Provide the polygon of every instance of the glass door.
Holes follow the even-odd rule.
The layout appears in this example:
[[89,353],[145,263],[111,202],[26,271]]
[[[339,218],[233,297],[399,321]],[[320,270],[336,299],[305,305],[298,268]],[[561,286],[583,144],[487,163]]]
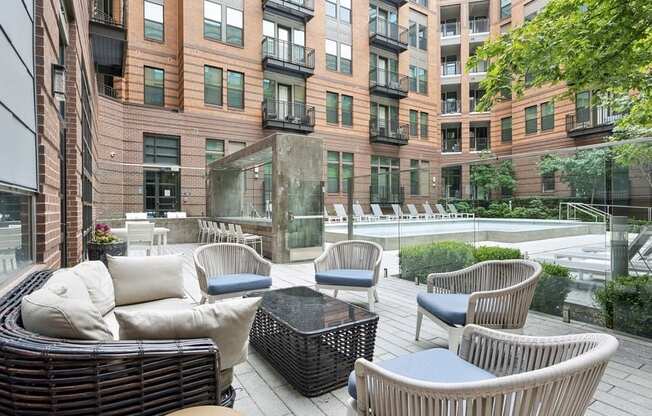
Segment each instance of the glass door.
[[377,67],[377,81],[378,85],[382,86],[386,86],[387,84],[387,74],[388,62],[387,58],[380,57],[378,58]]
[[168,212],[174,212],[179,211],[180,203],[179,197],[180,181],[180,176],[178,172],[166,171],[145,171],[145,190],[144,195],[145,201],[145,211],[152,212],[158,217],[162,217]]
[[277,28],[277,32],[279,47],[279,58],[285,61],[290,62],[290,40],[291,38],[290,33],[290,29],[279,25]]
[[283,84],[278,84],[278,90],[279,112],[279,119],[284,120],[291,115],[290,112],[291,100],[291,86]]

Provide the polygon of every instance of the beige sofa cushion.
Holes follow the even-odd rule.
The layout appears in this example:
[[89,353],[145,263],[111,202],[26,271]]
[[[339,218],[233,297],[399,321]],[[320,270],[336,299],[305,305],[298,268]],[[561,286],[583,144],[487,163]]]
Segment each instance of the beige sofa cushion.
[[120,339],[128,340],[181,339],[204,338],[211,338],[217,345],[219,349],[222,369],[227,369],[246,360],[248,351],[249,332],[261,299],[257,298],[244,298],[221,301],[214,304],[207,304],[196,306],[192,309],[178,310],[147,309],[136,311],[128,311],[116,309],[115,313],[120,329]]
[[129,257],[116,257],[108,256],[108,268],[113,281],[116,306],[139,303],[168,298],[184,298],[184,293],[182,269],[182,257],[178,255],[168,255],[166,256]]
[[103,318],[113,335],[114,340],[119,340],[119,325],[115,316],[115,311],[137,312],[145,310],[165,310],[170,311],[191,309],[196,305],[187,299],[175,298],[170,298],[168,299],[164,299],[142,303],[120,306],[112,310],[103,316]]
[[53,288],[56,293],[60,292],[61,287],[65,287],[66,297],[73,299],[90,299],[88,290],[82,279],[71,270],[71,269],[66,268],[55,271],[48,280],[44,283],[43,288]]
[[102,315],[106,314],[113,309],[115,305],[113,281],[106,266],[100,261],[86,261],[79,264],[71,269],[76,275],[80,277],[86,286],[91,299]]
[[55,282],[22,298],[21,307],[21,315],[24,328],[29,331],[46,336],[57,338],[85,340],[112,340],[112,335],[108,327],[87,293],[83,296],[75,297],[79,294],[73,285],[70,289],[60,282]]

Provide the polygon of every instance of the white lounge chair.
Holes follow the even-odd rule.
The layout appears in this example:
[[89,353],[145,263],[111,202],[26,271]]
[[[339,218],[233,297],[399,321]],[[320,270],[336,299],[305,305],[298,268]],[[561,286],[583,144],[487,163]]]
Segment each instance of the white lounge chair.
[[147,213],[145,212],[130,212],[125,214],[127,220],[146,220],[147,218]]
[[378,204],[371,204],[370,206],[372,210],[374,216],[375,216],[380,219],[385,219],[392,220],[398,218],[394,215],[387,215],[382,212],[382,210]]
[[407,204],[408,211],[410,212],[410,215],[416,218],[420,218],[424,219],[427,218],[427,215],[423,213],[419,213],[415,205],[413,204]]
[[465,213],[459,212],[454,204],[447,204],[448,209],[451,214],[464,218],[475,218],[475,214],[473,213]]
[[368,221],[375,220],[379,219],[374,215],[370,214],[365,214],[363,209],[361,205],[359,204],[353,204],[353,210],[356,220],[361,221]]
[[446,211],[442,205],[440,204],[435,204],[435,206],[438,212],[442,217],[443,218],[454,218],[454,216]]
[[346,210],[342,204],[333,204],[336,213],[336,217],[340,219],[340,221],[346,221],[348,220],[348,216]]
[[253,234],[248,233],[244,233],[240,224],[235,225],[236,234],[236,238],[238,243],[243,244],[250,246],[255,250],[259,249],[259,253],[262,257],[263,253],[263,241],[261,236]]
[[431,206],[430,207],[429,203],[423,203],[422,205],[426,214],[427,219],[428,218],[437,219],[441,219],[442,217],[442,215],[437,213],[434,213]]
[[408,214],[404,214],[399,204],[392,204],[392,208],[396,217],[400,219],[416,219],[417,217]]

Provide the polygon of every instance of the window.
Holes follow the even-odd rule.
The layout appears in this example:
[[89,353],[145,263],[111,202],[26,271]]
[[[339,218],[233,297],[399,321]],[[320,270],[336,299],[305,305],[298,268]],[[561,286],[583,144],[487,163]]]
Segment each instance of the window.
[[179,138],[175,137],[158,135],[146,135],[144,137],[144,163],[147,164],[174,165],[180,165],[179,148]]
[[428,6],[428,0],[411,0],[412,3],[420,5],[427,8]]
[[227,7],[226,10],[226,43],[239,46],[243,46],[243,14],[241,10],[234,9]]
[[429,161],[417,160],[410,160],[410,191],[411,195],[428,195],[429,191],[430,165]]
[[352,53],[351,46],[343,43],[340,43],[340,72],[347,74],[352,74]]
[[146,66],[144,69],[144,103],[148,105],[164,106],[164,71],[165,70]]
[[327,193],[339,193],[340,189],[340,156],[339,152],[328,151],[327,170]]
[[421,112],[420,115],[420,122],[419,120],[420,128],[420,138],[425,141],[428,137],[428,119],[429,115],[425,112]]
[[341,96],[342,102],[341,114],[342,122],[342,126],[353,126],[353,96],[343,95]]
[[92,239],[93,221],[93,150],[92,121],[93,119],[91,101],[91,95],[87,75],[85,70],[82,65],[81,78],[81,108],[82,112],[81,117],[82,155],[81,185],[82,203],[82,245],[85,256],[87,252],[87,243]]
[[325,6],[326,14],[328,17],[337,18],[337,6],[336,1],[332,1],[326,0],[325,2]]
[[145,39],[163,42],[164,37],[164,12],[162,0],[144,0],[144,35]]
[[541,130],[543,131],[550,130],[554,129],[554,102],[546,102],[541,105]]
[[343,187],[342,185],[343,192],[348,193],[349,191],[349,183],[348,179],[354,177],[354,157],[353,153],[342,153],[342,171]]
[[339,122],[338,117],[338,102],[339,94],[331,92],[326,92],[326,119],[328,123],[332,123],[336,124]]
[[488,127],[484,126],[470,126],[470,147],[472,151],[484,151],[490,149],[489,131]]
[[400,160],[397,158],[381,156],[371,156],[371,188],[370,203],[402,203],[402,192],[400,184]]
[[423,50],[427,50],[427,26],[411,21],[409,27],[408,36],[409,46],[412,47],[418,48]]
[[205,148],[205,157],[207,165],[214,161],[218,160],[225,156],[225,144],[224,140],[214,139],[206,139]]
[[410,64],[409,71],[409,81],[410,91],[415,92],[422,94],[427,94],[427,85],[428,87],[427,78],[427,70]]
[[248,145],[244,142],[234,141],[229,141],[228,144],[228,155],[232,154],[245,148]]
[[338,47],[337,42],[327,39],[325,40],[326,58],[326,69],[333,71],[337,71],[338,67],[337,62],[338,58],[337,57],[337,53]]
[[409,122],[410,130],[409,128],[410,136],[415,137],[419,136],[418,135],[418,112],[415,110],[409,110]]
[[452,125],[442,127],[442,153],[454,153],[461,152],[461,127]]
[[528,134],[537,133],[537,105],[525,108],[525,133]]
[[543,173],[541,177],[542,185],[542,191],[545,192],[554,192],[555,190],[555,174],[554,170],[549,172]]
[[244,74],[239,72],[232,71],[228,71],[227,80],[227,106],[231,108],[235,108],[244,109]]
[[33,203],[34,199],[31,195],[5,190],[0,190],[0,212],[2,212],[3,227],[0,227],[0,247],[2,247],[3,261],[0,270],[0,285],[4,284],[9,279],[15,276],[32,262],[32,239],[33,235],[32,221]]
[[221,41],[222,39],[222,6],[209,0],[204,0],[204,37],[210,39]]
[[511,0],[500,0],[500,15],[501,19],[505,19],[511,17]]
[[510,117],[506,117],[501,119],[501,142],[511,142],[512,140],[512,118]]
[[204,102],[207,104],[222,106],[222,69],[210,66],[205,66],[204,77]]
[[340,0],[340,9],[339,7],[340,15],[340,20],[341,22],[350,24],[351,22],[351,0]]
[[443,191],[445,198],[461,198],[462,190],[461,182],[462,172],[462,166],[450,166],[442,168],[442,177]]

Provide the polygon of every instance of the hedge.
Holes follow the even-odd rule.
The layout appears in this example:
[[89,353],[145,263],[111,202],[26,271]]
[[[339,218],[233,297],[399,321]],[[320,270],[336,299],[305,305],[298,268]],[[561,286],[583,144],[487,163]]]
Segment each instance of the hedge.
[[652,337],[652,276],[648,275],[628,276],[618,277],[609,281],[603,286],[597,289],[594,295],[596,301],[600,307],[605,326],[614,329],[645,337]]

